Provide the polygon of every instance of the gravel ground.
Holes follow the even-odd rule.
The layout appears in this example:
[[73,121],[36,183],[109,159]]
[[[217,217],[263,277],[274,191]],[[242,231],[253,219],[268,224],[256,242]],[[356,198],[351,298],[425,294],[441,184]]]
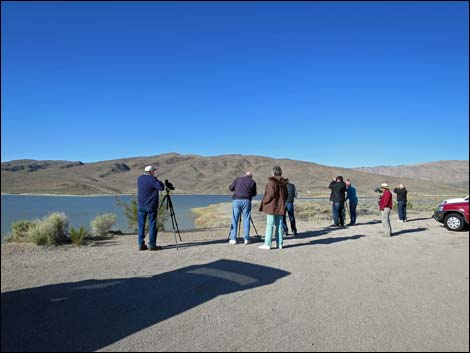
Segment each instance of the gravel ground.
[[[228,245],[226,241],[228,229],[218,229],[183,233],[179,250],[175,250],[173,233],[159,233],[159,242],[164,248],[161,252],[137,251],[135,235],[118,236],[83,247],[69,246],[45,248],[29,244],[1,244],[1,351],[327,351],[469,351],[469,233],[450,233],[426,214],[413,216],[408,223],[392,223],[394,237],[383,238],[381,224],[372,218],[346,229],[330,229],[327,224],[298,223],[299,236],[285,238],[284,249],[260,250],[257,243],[246,245]],[[258,231],[264,231],[263,225],[257,224]]]

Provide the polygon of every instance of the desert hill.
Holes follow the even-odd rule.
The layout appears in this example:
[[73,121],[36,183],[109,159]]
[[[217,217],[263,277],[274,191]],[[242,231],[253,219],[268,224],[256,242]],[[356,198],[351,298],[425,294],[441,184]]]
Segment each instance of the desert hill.
[[448,161],[443,161],[415,164],[411,165],[389,166],[363,167],[354,169],[360,171],[389,176],[411,178],[455,185],[468,186],[469,182],[469,161],[455,160],[446,160]]
[[[328,184],[337,175],[352,179],[358,190],[359,195],[374,195],[373,190],[384,181],[393,186],[404,183],[411,194],[432,195],[461,195],[468,192],[468,177],[466,183],[459,178],[459,183],[452,185],[439,183],[429,180],[420,180],[403,176],[383,176],[360,170],[326,166],[314,163],[287,159],[276,159],[258,156],[236,155],[226,155],[210,157],[172,153],[154,156],[127,158],[90,163],[85,163],[78,161],[53,161],[19,160],[1,163],[1,193],[65,194],[87,195],[96,194],[136,194],[136,178],[142,173],[145,166],[151,164],[159,168],[157,174],[160,180],[168,179],[176,186],[176,193],[197,194],[229,194],[228,187],[235,177],[243,175],[245,170],[252,170],[258,185],[258,192],[263,193],[267,178],[271,175],[271,166],[280,164],[285,174],[297,187],[301,196],[329,196]],[[455,180],[456,170],[447,169],[447,173]],[[468,176],[468,161],[465,169]],[[442,177],[443,171],[438,169]]]

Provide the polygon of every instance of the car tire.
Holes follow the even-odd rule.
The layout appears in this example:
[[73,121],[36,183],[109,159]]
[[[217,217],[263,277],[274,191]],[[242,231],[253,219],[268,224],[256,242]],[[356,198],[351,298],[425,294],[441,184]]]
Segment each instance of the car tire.
[[444,224],[447,229],[451,231],[462,231],[465,227],[466,223],[464,217],[461,215],[457,213],[451,213],[447,215],[446,215],[444,219]]

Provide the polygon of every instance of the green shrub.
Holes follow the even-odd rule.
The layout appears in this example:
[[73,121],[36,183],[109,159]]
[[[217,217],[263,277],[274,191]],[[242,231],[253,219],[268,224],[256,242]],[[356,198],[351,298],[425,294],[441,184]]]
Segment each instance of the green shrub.
[[[138,230],[138,205],[136,199],[132,199],[129,203],[122,201],[118,198],[116,198],[116,204],[124,208],[124,213],[128,221],[128,226],[132,231],[137,232]],[[165,231],[164,224],[168,218],[168,211],[165,207],[161,207],[158,212],[157,219],[157,229],[160,231]],[[145,229],[146,234],[149,229],[149,223],[147,218]]]
[[28,230],[28,239],[38,245],[58,245],[70,242],[69,241],[68,234],[68,230],[69,222],[67,216],[63,213],[51,213],[50,215],[39,220],[35,222],[33,226]]
[[5,237],[5,241],[10,242],[28,242],[30,241],[28,237],[28,232],[34,225],[34,221],[21,220],[20,221],[14,222],[11,226],[11,233],[7,236]]
[[80,227],[77,231],[76,229],[72,227],[70,231],[70,237],[73,244],[77,245],[81,245],[85,243],[85,239],[88,235],[89,233],[87,229],[85,227],[81,226]]
[[115,223],[117,218],[115,214],[109,213],[106,214],[98,215],[95,219],[91,221],[91,227],[94,235],[98,235],[99,236],[107,234],[111,229],[111,228]]

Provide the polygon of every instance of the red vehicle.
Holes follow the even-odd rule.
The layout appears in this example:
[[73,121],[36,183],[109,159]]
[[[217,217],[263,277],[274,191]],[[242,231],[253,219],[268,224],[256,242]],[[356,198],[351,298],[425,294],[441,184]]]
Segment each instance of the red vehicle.
[[451,199],[443,201],[438,207],[433,216],[436,221],[443,223],[445,227],[449,230],[454,231],[460,231],[467,227],[468,229],[469,221],[469,196],[463,198]]

